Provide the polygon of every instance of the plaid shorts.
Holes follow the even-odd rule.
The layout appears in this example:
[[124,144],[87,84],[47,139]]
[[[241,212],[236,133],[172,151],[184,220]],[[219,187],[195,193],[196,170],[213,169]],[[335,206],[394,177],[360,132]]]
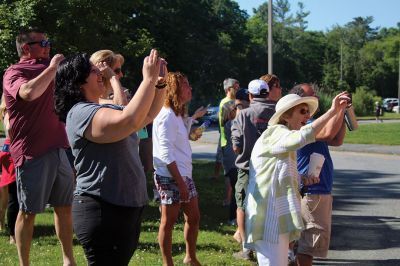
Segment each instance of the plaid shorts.
[[[169,205],[177,203],[184,202],[180,200],[179,190],[177,185],[173,177],[166,177],[154,174],[154,182],[158,192],[159,191],[161,204],[165,205]],[[189,194],[189,202],[193,198],[197,197],[198,195],[195,185],[192,179],[185,176],[182,176],[183,179],[187,187]]]

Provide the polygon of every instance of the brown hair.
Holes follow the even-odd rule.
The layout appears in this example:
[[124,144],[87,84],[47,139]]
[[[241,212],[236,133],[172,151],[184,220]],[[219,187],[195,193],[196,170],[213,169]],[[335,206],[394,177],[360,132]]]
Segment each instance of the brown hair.
[[164,104],[167,107],[171,108],[177,116],[184,116],[186,112],[186,104],[182,103],[181,103],[180,99],[181,89],[181,85],[183,81],[186,77],[183,73],[179,72],[169,72],[166,78],[166,98]]
[[273,85],[277,83],[278,82],[280,82],[279,78],[276,75],[272,74],[266,74],[262,76],[259,78],[267,83],[270,89],[274,86]]
[[16,46],[17,52],[19,57],[22,57],[24,54],[22,47],[24,44],[32,41],[31,33],[38,33],[45,34],[44,31],[38,28],[24,28],[20,30],[19,33],[16,38]]

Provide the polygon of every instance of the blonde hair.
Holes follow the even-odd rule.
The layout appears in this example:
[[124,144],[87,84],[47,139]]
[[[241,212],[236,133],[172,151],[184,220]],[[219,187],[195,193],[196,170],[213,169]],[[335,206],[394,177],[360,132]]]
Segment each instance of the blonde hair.
[[[92,54],[90,58],[90,62],[95,65],[98,63],[102,62],[106,62],[109,67],[113,68],[116,63],[116,62],[120,62],[122,66],[124,62],[124,58],[121,54],[117,54],[110,50],[99,50]],[[110,81],[103,78],[103,81],[105,86],[107,90],[111,89],[111,86]]]
[[119,54],[115,54],[115,57],[116,61],[119,61],[122,67],[122,65],[123,65],[125,60],[124,59],[124,58],[121,54],[117,53]]
[[166,81],[166,98],[164,104],[167,107],[171,108],[177,116],[185,116],[186,110],[186,105],[185,103],[181,103],[180,99],[181,89],[181,85],[186,77],[185,75],[179,72],[170,72],[167,74]]

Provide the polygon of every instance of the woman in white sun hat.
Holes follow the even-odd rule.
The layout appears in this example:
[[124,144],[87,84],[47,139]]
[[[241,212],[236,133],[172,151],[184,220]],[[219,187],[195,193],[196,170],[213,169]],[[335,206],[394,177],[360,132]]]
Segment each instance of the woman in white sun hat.
[[334,98],[330,109],[319,118],[308,124],[306,123],[318,108],[318,99],[314,97],[303,97],[293,94],[286,95],[277,102],[276,112],[269,121],[269,127],[263,133],[257,141],[251,154],[248,191],[246,197],[245,207],[246,213],[246,247],[257,250],[257,258],[259,265],[272,265],[276,266],[287,265],[287,253],[289,242],[299,238],[303,225],[300,210],[299,177],[296,160],[296,150],[315,141],[315,136],[333,116],[346,107],[349,98],[346,92],[342,92]]

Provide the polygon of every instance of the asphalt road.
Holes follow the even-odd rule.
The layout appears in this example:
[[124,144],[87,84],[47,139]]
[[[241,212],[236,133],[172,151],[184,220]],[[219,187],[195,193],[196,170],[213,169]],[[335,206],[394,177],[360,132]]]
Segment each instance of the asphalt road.
[[[329,254],[327,259],[315,259],[314,265],[361,265],[365,266],[380,265],[396,266],[400,265],[400,155],[371,153],[368,149],[369,153],[363,152],[331,151],[335,168],[333,216],[332,225],[332,236]],[[216,148],[216,138],[219,134],[214,129],[204,133],[203,138],[196,142],[192,142],[193,159],[201,159],[214,160]],[[396,147],[389,147],[389,152],[400,147]]]
[[331,244],[328,259],[315,261],[314,265],[400,265],[400,156],[343,152],[332,152],[335,169],[335,174],[333,195],[334,195]]

